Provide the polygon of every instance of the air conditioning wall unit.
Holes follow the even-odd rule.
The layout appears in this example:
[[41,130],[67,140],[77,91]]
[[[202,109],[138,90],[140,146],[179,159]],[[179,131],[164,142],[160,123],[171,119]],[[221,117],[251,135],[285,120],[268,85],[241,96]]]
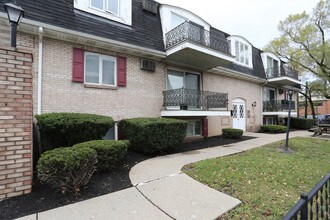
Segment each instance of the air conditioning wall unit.
[[148,71],[153,72],[155,71],[156,65],[155,61],[145,59],[141,59],[140,62],[140,69]]
[[142,4],[143,10],[150,12],[154,14],[158,14],[158,3],[152,0],[142,0]]

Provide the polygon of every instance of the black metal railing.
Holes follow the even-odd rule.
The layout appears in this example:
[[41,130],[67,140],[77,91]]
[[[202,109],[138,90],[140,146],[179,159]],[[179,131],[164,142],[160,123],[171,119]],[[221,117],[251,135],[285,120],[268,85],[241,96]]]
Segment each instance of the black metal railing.
[[[288,111],[289,109],[289,100],[272,100],[270,101],[263,101],[263,111],[266,112],[273,112],[284,111]],[[291,110],[296,110],[295,101],[291,101]]]
[[290,78],[298,79],[298,71],[295,70],[291,67],[289,66],[285,66],[283,67],[285,76],[292,77]]
[[181,88],[179,89],[169,90],[163,91],[163,106],[166,107],[175,106],[175,107],[179,106],[181,110],[187,110],[192,108],[196,110],[200,109],[201,110],[208,110],[214,108],[226,108],[228,111],[228,93],[224,93],[205,91]]
[[166,42],[166,46],[165,44],[166,50],[182,42],[186,41],[190,41],[216,50],[225,53],[230,54],[230,44],[228,40],[224,37],[214,32],[207,31],[202,26],[186,21],[165,34]]
[[286,66],[282,66],[284,67],[278,68],[280,67],[268,68],[265,70],[266,74],[266,76],[268,79],[271,78],[275,78],[285,76],[296,79],[298,79],[298,72],[291,67]]
[[292,209],[284,216],[283,220],[300,219],[300,220],[319,219],[323,219],[330,220],[330,172],[307,194],[302,194],[300,199]]

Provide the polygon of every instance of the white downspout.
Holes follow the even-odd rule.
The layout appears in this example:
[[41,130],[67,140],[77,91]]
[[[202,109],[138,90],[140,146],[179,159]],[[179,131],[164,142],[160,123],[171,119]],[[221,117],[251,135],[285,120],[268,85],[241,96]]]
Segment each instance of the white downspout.
[[38,115],[42,113],[42,69],[43,59],[42,61],[43,55],[43,34],[44,32],[43,27],[39,27],[39,42],[38,59],[38,95],[37,104],[38,108],[37,109],[37,113]]
[[261,103],[260,101],[261,105],[261,123],[263,126],[263,89],[266,84],[267,86],[268,80],[266,80],[266,82],[261,85]]

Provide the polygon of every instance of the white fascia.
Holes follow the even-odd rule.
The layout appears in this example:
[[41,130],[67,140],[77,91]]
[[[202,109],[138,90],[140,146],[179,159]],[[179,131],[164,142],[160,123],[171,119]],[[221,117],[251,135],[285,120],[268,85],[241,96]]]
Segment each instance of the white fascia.
[[180,110],[171,110],[167,111],[161,111],[161,116],[163,117],[167,117],[184,116],[230,116],[230,111],[198,111]]
[[223,75],[227,76],[244,80],[257,83],[265,83],[266,81],[266,79],[262,79],[258,77],[252,76],[244,73],[229,69],[222,67],[219,66],[219,67],[214,68],[210,70],[207,71],[213,73],[221,75]]

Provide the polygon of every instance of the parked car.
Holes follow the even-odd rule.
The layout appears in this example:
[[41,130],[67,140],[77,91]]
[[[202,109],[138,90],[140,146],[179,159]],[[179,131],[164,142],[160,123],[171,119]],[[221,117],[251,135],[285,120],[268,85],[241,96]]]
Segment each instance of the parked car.
[[319,115],[317,116],[317,120],[318,124],[330,124],[330,114],[325,114],[323,115]]

